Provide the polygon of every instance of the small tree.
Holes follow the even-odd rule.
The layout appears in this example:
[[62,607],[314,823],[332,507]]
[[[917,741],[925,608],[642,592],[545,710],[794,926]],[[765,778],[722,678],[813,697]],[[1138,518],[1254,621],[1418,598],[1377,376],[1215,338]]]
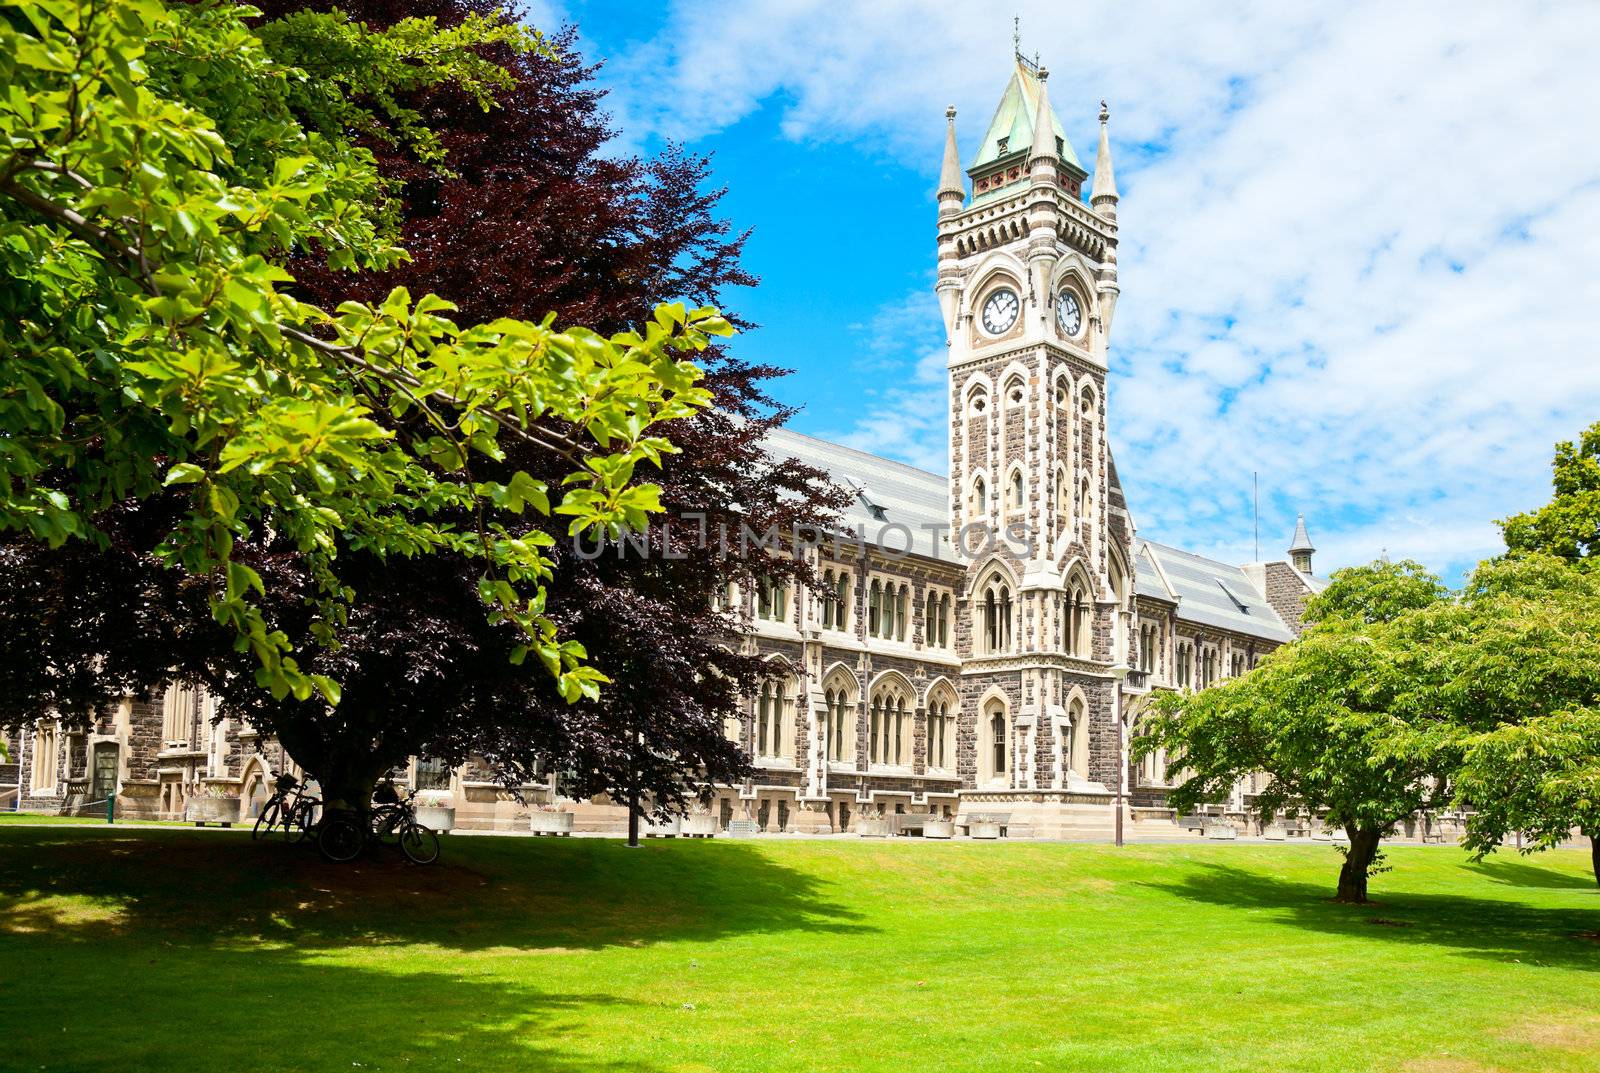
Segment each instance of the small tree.
[[1141,757],[1159,746],[1166,748],[1169,766],[1187,775],[1169,798],[1182,811],[1225,798],[1243,777],[1264,772],[1270,779],[1254,805],[1263,823],[1279,814],[1321,815],[1350,834],[1335,896],[1342,902],[1367,902],[1368,877],[1380,864],[1380,840],[1413,813],[1439,807],[1447,798],[1443,776],[1454,734],[1436,710],[1415,704],[1414,683],[1438,654],[1429,652],[1426,631],[1404,623],[1409,615],[1434,614],[1436,626],[1447,625],[1451,608],[1440,602],[1443,586],[1414,563],[1377,563],[1336,573],[1328,590],[1312,602],[1311,612],[1321,621],[1303,637],[1271,654],[1250,674],[1197,693],[1165,693],[1157,697],[1134,752]]

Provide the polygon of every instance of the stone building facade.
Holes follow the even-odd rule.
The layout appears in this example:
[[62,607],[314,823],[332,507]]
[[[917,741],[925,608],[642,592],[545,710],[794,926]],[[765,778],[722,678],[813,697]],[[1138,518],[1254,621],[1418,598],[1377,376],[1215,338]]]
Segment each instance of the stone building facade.
[[[1303,601],[1325,584],[1312,574],[1312,549],[1302,518],[1285,560],[1238,566],[1216,562],[1138,536],[1106,435],[1109,340],[1118,295],[1116,191],[1103,108],[1093,179],[1079,163],[1048,100],[1048,74],[1021,56],[970,165],[963,170],[951,111],[938,193],[937,292],[949,349],[949,476],[943,476],[786,431],[773,434],[772,451],[819,466],[856,493],[839,540],[812,552],[822,585],[733,594],[754,626],[742,643],[775,664],[774,684],[729,731],[751,752],[758,776],[721,794],[716,814],[767,830],[841,831],[855,818],[901,812],[1004,815],[1012,835],[1092,837],[1110,833],[1120,807],[1126,821],[1172,819],[1163,805],[1168,774],[1160,754],[1133,766],[1127,747],[1141,707],[1154,689],[1200,688],[1246,672],[1266,653],[1298,634]],[[1251,787],[1246,783],[1231,804],[1242,807]]]
[[[971,164],[962,169],[952,109],[937,197],[937,294],[949,345],[948,477],[784,430],[772,434],[772,453],[817,465],[855,493],[842,533],[813,551],[820,586],[764,585],[727,594],[752,625],[738,641],[773,663],[774,677],[727,732],[750,751],[757,775],[713,802],[716,820],[772,831],[846,831],[860,817],[906,812],[1003,814],[1013,835],[1097,837],[1108,833],[1115,818],[1161,817],[1167,775],[1160,756],[1132,766],[1127,743],[1140,706],[1153,689],[1198,688],[1241,673],[1298,632],[1304,599],[1323,585],[1311,574],[1311,546],[1301,522],[1286,560],[1234,567],[1139,537],[1107,439],[1109,342],[1119,292],[1117,204],[1104,107],[1093,177],[1081,166],[1049,102],[1047,73],[1020,56]],[[17,744],[14,798],[24,807],[70,807],[120,793],[128,812],[174,816],[196,795],[223,791],[259,803],[268,773],[286,759],[190,691],[175,689],[153,702],[128,702],[111,722],[80,734],[45,725]],[[407,776],[453,801],[461,824],[496,827],[522,824],[524,806],[470,767],[451,773],[419,760]],[[591,829],[621,825],[621,809],[593,802],[568,804]],[[549,788],[529,788],[533,800],[550,800]]]

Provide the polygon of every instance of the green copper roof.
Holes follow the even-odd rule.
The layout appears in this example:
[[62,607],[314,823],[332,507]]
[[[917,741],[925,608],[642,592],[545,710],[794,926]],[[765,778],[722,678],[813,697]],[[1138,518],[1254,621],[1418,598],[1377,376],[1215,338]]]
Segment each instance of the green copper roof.
[[[1031,64],[1019,59],[994,117],[969,169],[970,174],[999,159],[1033,147],[1033,117],[1037,108],[1040,86],[1037,76]],[[1060,139],[1062,149],[1059,157],[1080,171],[1084,171],[1052,107],[1050,118],[1053,136]],[[1000,148],[1003,139],[1005,143],[1004,151]]]

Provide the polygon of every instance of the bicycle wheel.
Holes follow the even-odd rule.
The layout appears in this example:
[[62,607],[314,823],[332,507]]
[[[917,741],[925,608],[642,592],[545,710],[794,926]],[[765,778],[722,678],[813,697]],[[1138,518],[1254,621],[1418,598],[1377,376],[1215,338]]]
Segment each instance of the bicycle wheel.
[[302,803],[297,802],[295,805],[285,810],[283,815],[281,833],[284,840],[291,844],[295,844],[308,837],[310,832],[308,818],[308,811]]
[[407,858],[416,864],[430,864],[436,861],[440,854],[440,843],[438,835],[428,827],[415,823],[408,823],[401,829],[399,840],[400,848]]
[[279,822],[279,803],[275,800],[269,800],[263,807],[255,822],[252,832],[252,839],[257,840],[270,835]]
[[365,845],[368,833],[349,815],[337,815],[326,819],[320,826],[317,838],[318,848],[327,859],[336,863],[344,863],[355,859],[361,852]]
[[392,805],[374,807],[372,814],[372,833],[376,839],[386,845],[398,845],[405,820],[399,807]]
[[302,799],[295,808],[293,833],[286,832],[286,836],[291,842],[300,843],[314,837],[317,832],[318,824],[317,810],[320,803],[314,799]]

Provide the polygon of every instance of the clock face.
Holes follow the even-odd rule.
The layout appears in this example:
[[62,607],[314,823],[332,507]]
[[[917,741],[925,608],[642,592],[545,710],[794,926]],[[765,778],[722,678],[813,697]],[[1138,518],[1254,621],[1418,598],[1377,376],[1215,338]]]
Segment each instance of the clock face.
[[1057,298],[1056,313],[1058,324],[1065,335],[1073,337],[1078,335],[1082,327],[1082,311],[1076,295],[1069,290],[1062,290]]
[[1016,293],[1008,289],[1002,289],[993,293],[984,303],[982,309],[982,324],[985,331],[992,335],[999,335],[1009,330],[1016,321],[1020,308],[1019,300]]

